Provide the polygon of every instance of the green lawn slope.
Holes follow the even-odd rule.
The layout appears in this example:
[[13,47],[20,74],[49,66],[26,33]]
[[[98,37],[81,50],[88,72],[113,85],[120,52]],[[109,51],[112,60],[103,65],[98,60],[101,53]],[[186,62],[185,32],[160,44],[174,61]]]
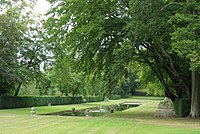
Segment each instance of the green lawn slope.
[[116,112],[111,114],[107,114],[103,116],[95,117],[87,117],[65,116],[50,116],[42,115],[30,116],[30,108],[10,109],[0,110],[0,134],[200,134],[200,120],[196,119],[182,118],[158,118],[154,117],[154,113],[156,109],[158,104],[163,98],[145,97],[132,97],[132,98],[116,100],[115,101],[103,102],[92,103],[71,105],[60,106],[42,107],[36,107],[37,113],[40,114],[65,110],[71,110],[72,106],[78,109],[82,109],[95,106],[117,104],[125,101],[129,101],[140,102],[144,104],[138,107],[131,108],[121,112]]

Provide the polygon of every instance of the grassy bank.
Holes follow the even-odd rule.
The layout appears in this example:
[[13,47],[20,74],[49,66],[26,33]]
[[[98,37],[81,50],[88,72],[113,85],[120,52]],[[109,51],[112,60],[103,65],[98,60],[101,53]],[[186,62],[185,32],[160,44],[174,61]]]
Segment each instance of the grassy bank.
[[81,109],[91,107],[102,105],[106,105],[115,104],[125,101],[129,101],[142,102],[143,105],[135,108],[131,108],[122,112],[118,112],[98,117],[80,117],[58,116],[46,116],[42,115],[30,116],[30,108],[10,109],[4,110],[0,110],[0,134],[17,134],[15,133],[24,134],[80,134],[200,134],[200,120],[191,119],[185,118],[166,118],[168,119],[154,117],[154,113],[156,109],[158,104],[161,100],[157,98],[152,98],[132,97],[132,98],[106,102],[91,103],[74,105],[43,107],[36,107],[38,114],[42,114],[50,112],[54,112],[58,111],[69,110],[73,107],[77,109]]

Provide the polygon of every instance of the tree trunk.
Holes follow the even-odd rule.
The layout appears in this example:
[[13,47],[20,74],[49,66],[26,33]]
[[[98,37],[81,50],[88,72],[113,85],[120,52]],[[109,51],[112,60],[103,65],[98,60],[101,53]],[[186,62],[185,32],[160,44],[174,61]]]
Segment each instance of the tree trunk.
[[191,104],[191,109],[190,116],[194,118],[200,117],[200,75],[198,71],[192,71],[192,89]]
[[17,96],[19,93],[22,83],[23,82],[20,82],[14,95],[15,96]]
[[131,95],[133,96],[135,92],[135,89],[133,85],[131,88]]

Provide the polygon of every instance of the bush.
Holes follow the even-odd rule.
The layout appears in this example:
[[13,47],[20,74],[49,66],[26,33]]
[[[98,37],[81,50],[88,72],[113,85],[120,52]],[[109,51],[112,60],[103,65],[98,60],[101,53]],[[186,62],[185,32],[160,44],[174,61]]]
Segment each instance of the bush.
[[73,100],[72,97],[39,97],[29,96],[23,97],[7,96],[1,96],[0,99],[0,109],[7,108],[20,108],[24,107],[41,106],[49,105],[47,104],[50,103],[53,105],[62,105],[76,103],[81,103],[82,101],[82,97],[73,97]]
[[87,103],[88,102],[94,102],[103,101],[103,97],[101,96],[87,96],[89,97],[85,97]]
[[47,101],[46,97],[33,97],[34,99],[34,106],[42,106],[47,105]]
[[174,105],[174,110],[177,116],[180,117],[185,117],[189,115],[191,106],[191,99],[189,98],[179,98],[175,100]]
[[75,104],[82,103],[82,97],[81,96],[79,97],[72,97],[71,104]]
[[121,96],[119,95],[112,95],[108,98],[111,100],[117,100],[121,98]]
[[[20,108],[24,107],[41,106],[47,106],[50,102],[52,106],[53,105],[58,105],[75,104],[84,102],[82,97],[69,97],[71,96],[63,97],[44,97],[26,96],[21,97],[9,96],[0,96],[0,109],[9,108]],[[96,97],[86,97],[87,102],[93,102],[102,101],[103,99],[103,97],[99,97],[95,96]]]

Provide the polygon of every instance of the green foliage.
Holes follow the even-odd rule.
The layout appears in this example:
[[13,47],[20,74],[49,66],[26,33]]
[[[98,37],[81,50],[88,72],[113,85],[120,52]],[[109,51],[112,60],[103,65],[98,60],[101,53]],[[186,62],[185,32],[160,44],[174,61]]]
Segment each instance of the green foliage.
[[23,23],[26,25],[27,23],[27,19],[22,20],[24,16],[21,16],[22,10],[22,5],[12,7],[11,5],[3,4],[1,2],[2,6],[7,6],[8,8],[7,10],[0,14],[0,63],[0,95],[7,93],[12,93],[12,91],[15,87],[15,84],[22,81],[18,71],[19,65],[18,66],[17,56],[18,48],[22,40],[23,35],[27,30]]
[[103,80],[99,78],[95,77],[96,76],[92,74],[90,75],[86,75],[86,77],[84,83],[84,89],[85,93],[83,93],[83,96],[91,95],[92,96],[103,96],[105,94],[106,90],[106,84],[104,83],[107,83]]
[[110,95],[109,98],[111,100],[117,100],[121,98],[121,96],[119,95]]
[[[147,66],[140,64],[142,65],[138,66],[140,69],[139,73],[138,71],[138,76],[140,76],[140,78],[138,80],[140,84],[139,87],[141,89],[145,89],[145,90],[147,93],[147,95],[158,96],[164,96],[164,91],[163,87],[159,81],[155,76],[151,69],[150,70],[149,66]],[[169,88],[172,85],[168,85]]]
[[169,22],[171,23],[174,28],[174,32],[172,34],[172,39],[173,43],[172,44],[174,51],[175,51],[181,56],[188,58],[190,61],[191,70],[199,70],[200,66],[199,52],[200,50],[200,23],[199,25],[200,20],[199,16],[200,6],[200,2],[196,1],[193,1],[189,2],[183,2],[183,7],[173,16],[171,18]]
[[180,117],[185,117],[189,115],[190,114],[191,100],[190,98],[177,98],[173,104],[174,104],[174,110],[177,116]]
[[51,90],[52,92],[52,95],[54,95],[54,94],[52,90],[55,88],[52,83],[47,73],[48,72],[44,73],[40,75],[37,77],[38,79],[36,82],[36,89],[39,89],[39,95],[42,95],[40,96],[45,95],[49,95],[50,93]]
[[[104,1],[93,1],[95,0],[86,1],[80,0],[82,1],[63,1],[58,4],[54,1],[52,10],[50,12],[51,18],[46,23],[52,27],[47,29],[48,33],[51,35],[49,40],[57,48],[56,55],[60,56],[58,52],[63,52],[71,56],[80,69],[87,73],[93,73],[97,77],[103,77],[103,81],[106,81],[107,96],[115,92],[117,88],[126,93],[128,88],[128,83],[126,74],[131,72],[129,66],[133,60],[145,63],[150,71],[145,71],[147,78],[151,79],[145,87],[147,87],[150,94],[156,94],[168,96],[173,102],[178,98],[191,97],[191,75],[189,69],[198,71],[200,66],[199,57],[200,46],[199,43],[199,26],[199,1],[184,1],[168,0],[170,1],[156,0],[152,1],[148,0],[138,1],[140,0],[130,0],[128,3],[122,0]],[[164,93],[162,91],[161,85],[163,87]]]
[[41,41],[42,37],[42,32],[37,29],[41,29],[36,23],[36,22],[32,19],[36,17],[34,13],[32,13],[32,9],[34,5],[34,0],[30,1],[28,5],[24,0],[19,1],[11,0],[5,0],[0,3],[1,7],[0,22],[0,62],[0,95],[18,95],[20,88],[22,84],[26,85],[30,81],[34,80],[41,70],[41,63],[47,64],[44,62],[48,56],[47,50],[45,46]]
[[173,32],[173,28],[171,26],[168,22],[171,17],[177,10],[177,5],[170,1],[166,2],[159,0],[152,1],[146,0],[142,1],[136,1],[132,0],[130,3],[131,22],[129,23],[128,27],[130,31],[130,39],[133,44],[137,49],[134,56],[136,60],[145,63],[149,66],[152,71],[154,75],[160,82],[163,87],[165,95],[174,101],[176,97],[181,98],[184,96],[190,96],[191,84],[190,80],[191,78],[188,64],[188,60],[183,57],[178,55],[172,48],[171,41],[171,33]]
[[117,85],[113,91],[114,92],[111,92],[110,96],[115,95],[123,97],[128,97],[130,95],[134,95],[134,93],[136,89],[137,87],[138,89],[138,85],[137,78],[138,77],[136,73],[137,70],[135,69],[133,72],[129,71],[131,72],[127,72],[126,77],[122,77],[122,78],[118,80]]
[[82,93],[84,93],[84,85],[83,87],[84,81],[84,73],[82,72],[75,72],[75,70],[73,68],[73,63],[71,59],[69,58],[67,54],[62,54],[61,53],[62,57],[57,57],[56,60],[55,64],[50,73],[49,77],[52,82],[53,86],[54,84],[56,88],[57,87],[62,94],[63,95],[69,95],[76,96]]
[[94,102],[103,101],[105,99],[101,96],[88,96],[83,98],[87,101],[85,102]]
[[[106,82],[106,89],[113,90],[116,86],[118,81],[123,75],[124,77],[125,67],[128,62],[124,61],[125,60],[120,57],[131,58],[125,54],[127,48],[120,49],[123,39],[125,31],[123,29],[126,25],[125,20],[129,18],[126,14],[127,10],[123,10],[127,7],[125,2],[115,0],[111,1],[97,1],[91,0],[90,2],[82,0],[79,1],[63,1],[58,4],[54,3],[54,1],[50,1],[54,5],[49,14],[51,16],[47,21],[46,26],[49,36],[50,34],[49,43],[56,47],[55,55],[60,57],[60,54],[66,53],[76,61],[75,64],[78,69],[87,73],[94,73],[95,77],[103,77],[103,81]],[[123,17],[123,19],[120,18]]]
[[[75,104],[82,103],[83,101],[82,97],[69,97],[71,96],[65,97],[43,97],[27,96],[23,97],[5,96],[1,96],[0,99],[0,109],[9,108],[20,108],[24,107],[41,106],[47,106],[50,102],[52,106],[53,105],[58,105]],[[95,97],[87,97],[87,102],[95,102],[102,101],[103,99],[103,97],[98,97],[99,96]]]
[[146,88],[147,92],[147,95],[158,96],[164,96],[163,88],[161,84],[160,85],[159,81],[153,81],[155,82],[150,82],[148,83]]
[[17,95],[22,84],[25,86],[31,83],[32,82],[36,82],[38,88],[41,89],[40,92],[41,95],[47,94],[47,91],[43,91],[45,90],[49,90],[50,82],[46,76],[47,75],[45,71],[47,71],[50,67],[52,63],[52,55],[48,45],[43,41],[43,31],[42,27],[37,24],[39,26],[35,26],[35,28],[31,27],[27,33],[23,38],[23,42],[21,44],[19,48],[18,55],[18,59],[20,67],[19,70],[22,76],[22,78],[21,76],[23,82],[20,82],[17,90],[15,94],[16,95]]
[[[47,41],[55,47],[55,55],[62,58],[62,54],[65,53],[72,58],[79,70],[83,71],[87,74],[90,73],[94,73],[95,77],[101,77],[105,83],[107,91],[106,90],[106,95],[114,94],[114,90],[119,89],[126,94],[127,85],[128,81],[123,80],[134,71],[130,70],[130,66],[133,60],[142,62],[148,65],[154,74],[154,76],[158,78],[161,84],[164,88],[165,95],[174,100],[177,97],[182,97],[184,93],[189,97],[190,84],[188,79],[190,71],[186,69],[189,61],[175,54],[171,47],[171,33],[172,29],[168,21],[172,13],[172,9],[168,7],[171,1],[154,0],[156,1],[143,0],[145,1],[134,0],[126,1],[122,0],[104,1],[99,1],[91,0],[89,1],[82,0],[78,1],[61,1],[59,4],[54,1],[50,1],[52,5],[52,8],[49,13],[50,17],[46,23],[46,29],[50,37]],[[184,67],[180,65],[184,63]]]

